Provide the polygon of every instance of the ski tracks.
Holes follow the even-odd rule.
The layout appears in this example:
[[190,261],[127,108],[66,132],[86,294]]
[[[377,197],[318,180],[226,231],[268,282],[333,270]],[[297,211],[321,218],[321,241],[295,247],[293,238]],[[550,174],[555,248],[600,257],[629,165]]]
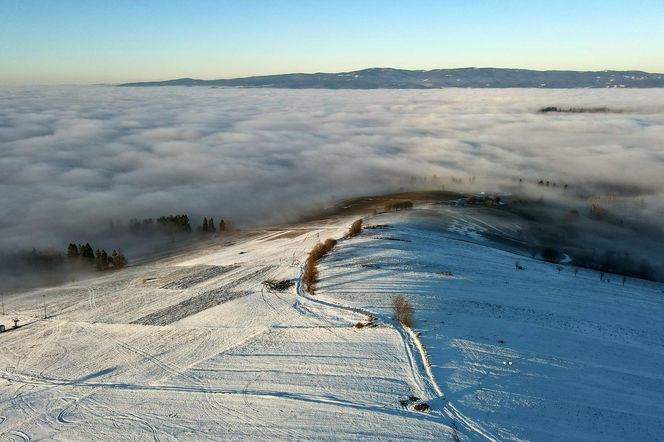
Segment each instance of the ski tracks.
[[[408,371],[414,386],[419,390],[419,394],[428,400],[439,398],[445,399],[445,405],[441,412],[451,420],[450,424],[455,440],[459,440],[457,423],[465,429],[469,436],[474,435],[491,442],[497,442],[496,438],[471,419],[466,416],[447,399],[437,383],[429,365],[426,350],[419,338],[412,330],[406,328],[391,318],[362,308],[353,307],[326,300],[316,299],[307,295],[304,291],[301,279],[304,270],[302,266],[297,285],[297,298],[329,308],[338,309],[367,316],[373,316],[390,325],[398,334],[403,345],[409,367]],[[323,319],[320,315],[314,313],[301,302],[297,301],[294,307]],[[414,356],[415,350],[420,358]]]
[[65,401],[71,401],[71,403],[64,408],[57,416],[57,421],[64,424],[73,424],[77,422],[71,421],[66,419],[68,412],[76,408],[77,404],[78,404],[79,398],[75,397],[62,397],[61,399]]

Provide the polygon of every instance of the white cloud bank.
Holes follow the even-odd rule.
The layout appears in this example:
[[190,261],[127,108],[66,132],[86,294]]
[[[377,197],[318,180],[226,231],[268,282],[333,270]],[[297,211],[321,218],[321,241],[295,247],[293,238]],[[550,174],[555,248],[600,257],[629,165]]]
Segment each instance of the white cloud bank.
[[[511,178],[601,181],[645,186],[660,194],[664,188],[664,90],[525,90],[345,91],[189,88],[124,88],[96,87],[3,88],[0,96],[0,245],[28,247],[86,240],[79,230],[112,220],[176,213],[231,218],[241,224],[279,221],[293,215],[312,202],[329,202],[329,198],[391,191],[408,185],[410,175],[444,177],[474,175],[488,182]],[[625,112],[602,114],[537,114],[537,108],[548,106],[607,106]]]

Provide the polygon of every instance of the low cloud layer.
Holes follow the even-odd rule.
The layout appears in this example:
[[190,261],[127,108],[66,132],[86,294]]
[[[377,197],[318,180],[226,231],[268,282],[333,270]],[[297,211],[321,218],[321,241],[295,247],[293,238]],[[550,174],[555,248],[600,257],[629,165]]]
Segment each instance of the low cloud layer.
[[[664,90],[527,90],[345,91],[185,88],[120,88],[100,86],[86,87],[4,88],[0,93],[0,247],[56,246],[82,240],[108,221],[157,216],[170,213],[187,213],[195,218],[209,216],[230,218],[240,225],[259,225],[291,219],[313,204],[324,204],[334,198],[391,191],[409,186],[411,176],[476,176],[483,185],[505,182],[517,176],[531,181],[546,177],[560,182],[611,183],[650,189],[660,204],[664,183]],[[535,111],[543,106],[607,107],[624,112],[601,114],[539,114]]]

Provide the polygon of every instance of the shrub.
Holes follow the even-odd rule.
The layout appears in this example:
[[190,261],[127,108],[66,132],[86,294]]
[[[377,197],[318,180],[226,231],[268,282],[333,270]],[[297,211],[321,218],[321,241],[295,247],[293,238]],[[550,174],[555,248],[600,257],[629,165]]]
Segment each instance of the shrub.
[[307,259],[302,279],[306,291],[312,294],[314,293],[315,285],[318,279],[318,274],[317,265],[318,261],[330,252],[336,245],[337,241],[330,238],[321,243],[317,243],[311,250]]
[[347,232],[347,237],[353,237],[357,235],[361,232],[362,228],[362,219],[357,219],[359,220],[354,221],[350,227],[348,233]]
[[406,200],[398,200],[400,201],[395,201],[389,202],[384,206],[384,210],[387,211],[396,211],[409,209],[413,207],[413,205],[412,201]]
[[308,292],[314,294],[315,284],[318,278],[318,271],[316,265],[316,261],[310,258],[307,259],[305,267],[302,278],[302,281],[304,285],[304,289]]
[[324,243],[317,243],[312,249],[309,254],[309,258],[314,260],[316,262],[329,253],[336,245],[336,240],[330,238],[324,241]]
[[312,249],[309,254],[308,258],[316,262],[322,258],[325,254],[325,248],[324,244],[320,243],[317,243]]
[[405,326],[412,327],[413,321],[414,310],[411,304],[401,295],[398,295],[392,298],[392,307],[394,314],[394,319],[398,321]]

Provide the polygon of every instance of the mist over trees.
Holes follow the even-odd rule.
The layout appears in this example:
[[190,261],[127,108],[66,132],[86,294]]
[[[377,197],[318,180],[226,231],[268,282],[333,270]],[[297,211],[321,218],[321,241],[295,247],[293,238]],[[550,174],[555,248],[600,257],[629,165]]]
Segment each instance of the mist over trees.
[[208,218],[204,217],[201,225],[197,227],[197,231],[201,233],[215,233],[220,232],[218,233],[224,232],[230,229],[230,222],[221,218],[218,225],[218,228],[216,224],[213,217]]
[[[338,91],[331,95],[308,91],[270,91],[193,88],[141,90],[100,87],[35,88],[5,97],[0,113],[2,122],[0,192],[5,198],[4,211],[25,222],[0,224],[0,243],[4,249],[60,244],[82,237],[98,244],[104,237],[95,235],[111,214],[116,219],[153,216],[172,206],[189,215],[192,230],[212,214],[217,225],[220,212],[244,225],[288,222],[320,202],[362,194],[373,195],[425,185],[419,181],[411,187],[410,176],[437,176],[448,187],[449,176],[478,176],[479,181],[497,184],[522,173],[525,179],[557,176],[552,182],[609,182],[650,187],[654,196],[664,190],[659,147],[664,91],[640,90],[618,91],[590,90],[431,90],[424,94],[407,91]],[[550,105],[562,108],[606,108],[624,110],[623,114],[537,114],[536,110]],[[507,130],[503,120],[508,115],[515,121],[512,130]],[[610,146],[610,155],[593,156]],[[282,112],[285,101],[294,112]],[[365,128],[371,128],[372,136],[367,138]],[[308,167],[300,167],[305,157]]]
[[[186,214],[180,214],[176,215],[167,215],[157,218],[156,221],[151,218],[146,218],[142,220],[134,218],[129,221],[128,228],[129,232],[140,235],[153,234],[165,234],[173,238],[182,234],[187,234],[193,232],[190,217]],[[231,223],[226,219],[221,218],[218,224],[215,222],[214,217],[204,217],[200,225],[195,228],[195,231],[201,233],[211,233],[224,232],[230,230]],[[112,223],[112,231],[115,233],[120,233],[122,229],[122,223]]]
[[[34,248],[29,253],[19,251],[3,254],[0,258],[0,264],[6,263],[5,268],[16,267],[25,273],[58,272],[86,271],[91,269],[97,271],[118,270],[128,266],[128,260],[120,247],[116,247],[110,251],[104,248],[94,248],[89,242],[85,243],[69,243],[63,252],[53,248],[40,249]],[[146,238],[164,236],[172,240],[186,237],[192,233],[189,216],[185,214],[159,216],[156,220],[152,218],[137,219],[132,217],[126,224],[118,221],[109,222],[106,234],[109,238],[102,242],[108,243],[127,234],[134,238],[133,241],[140,241]],[[201,226],[196,229],[199,233],[221,233],[229,230],[231,223],[226,219],[220,219],[218,226],[212,217],[205,217]]]

